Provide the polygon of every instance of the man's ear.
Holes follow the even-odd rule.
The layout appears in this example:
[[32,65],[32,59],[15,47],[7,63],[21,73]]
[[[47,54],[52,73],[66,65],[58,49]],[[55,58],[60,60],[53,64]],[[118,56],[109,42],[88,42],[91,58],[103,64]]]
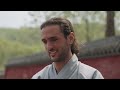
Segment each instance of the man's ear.
[[71,32],[68,37],[70,45],[71,43],[72,45],[75,39],[75,37],[74,32]]

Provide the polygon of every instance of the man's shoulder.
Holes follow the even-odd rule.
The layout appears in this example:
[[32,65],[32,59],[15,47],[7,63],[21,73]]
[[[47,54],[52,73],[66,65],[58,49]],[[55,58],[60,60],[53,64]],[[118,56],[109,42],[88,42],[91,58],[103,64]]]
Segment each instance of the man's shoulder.
[[95,68],[86,64],[80,62],[79,68],[79,72],[82,76],[83,75],[84,78],[89,79],[99,78],[103,78],[100,72]]
[[51,66],[51,64],[46,66],[45,67],[34,75],[33,75],[32,79],[40,79],[44,77],[48,72],[48,71]]

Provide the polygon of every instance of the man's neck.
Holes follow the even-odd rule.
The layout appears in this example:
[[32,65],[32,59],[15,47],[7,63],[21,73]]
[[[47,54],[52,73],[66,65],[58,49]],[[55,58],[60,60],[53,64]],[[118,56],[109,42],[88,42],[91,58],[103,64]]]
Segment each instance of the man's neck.
[[61,71],[61,70],[67,63],[70,59],[71,59],[72,55],[71,53],[68,58],[66,60],[59,62],[54,62],[54,66],[56,70],[57,74]]

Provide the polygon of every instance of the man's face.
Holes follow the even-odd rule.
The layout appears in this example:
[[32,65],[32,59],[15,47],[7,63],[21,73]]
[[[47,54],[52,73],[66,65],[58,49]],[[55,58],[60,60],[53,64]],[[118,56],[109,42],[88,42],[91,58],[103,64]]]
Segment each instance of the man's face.
[[69,40],[65,38],[63,33],[61,31],[59,26],[57,25],[49,25],[51,26],[46,26],[46,27],[42,29],[42,42],[43,42],[46,49],[49,55],[49,56],[53,62],[57,62],[64,61],[67,57],[70,51],[71,51],[70,48],[70,44]]

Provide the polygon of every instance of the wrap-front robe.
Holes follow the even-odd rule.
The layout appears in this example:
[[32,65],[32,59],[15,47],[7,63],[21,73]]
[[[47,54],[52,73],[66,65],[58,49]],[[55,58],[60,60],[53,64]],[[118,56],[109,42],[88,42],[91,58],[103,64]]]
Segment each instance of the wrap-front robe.
[[62,68],[60,72],[57,74],[54,66],[54,62],[51,64],[47,66],[33,76],[32,79],[103,79],[103,77],[101,73],[96,69],[88,65],[81,63],[83,62],[78,61],[78,59],[76,55],[74,53],[72,57],[69,61],[68,61],[66,65]]

